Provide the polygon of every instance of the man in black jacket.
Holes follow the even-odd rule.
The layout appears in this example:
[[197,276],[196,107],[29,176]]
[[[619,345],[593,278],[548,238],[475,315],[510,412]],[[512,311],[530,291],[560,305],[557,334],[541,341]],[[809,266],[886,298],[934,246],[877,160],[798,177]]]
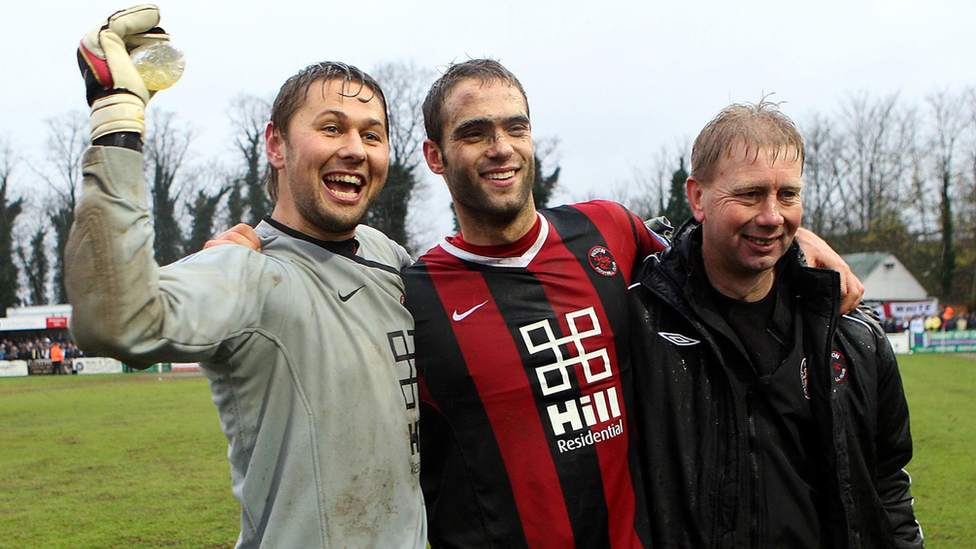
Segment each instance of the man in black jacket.
[[880,325],[859,311],[840,316],[840,279],[836,272],[805,267],[793,238],[801,219],[803,142],[792,122],[771,103],[729,106],[707,125],[695,141],[687,193],[694,215],[660,258],[650,258],[632,288],[634,320],[644,333],[634,339],[638,434],[655,547],[922,547],[922,533],[913,515],[909,476],[903,469],[912,456],[908,411],[895,358]]

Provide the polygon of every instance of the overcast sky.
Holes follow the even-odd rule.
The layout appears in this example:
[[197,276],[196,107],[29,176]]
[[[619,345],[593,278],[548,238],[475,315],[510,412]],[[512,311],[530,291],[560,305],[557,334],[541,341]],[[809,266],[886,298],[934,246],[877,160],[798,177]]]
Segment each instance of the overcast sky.
[[[228,153],[232,139],[227,119],[230,100],[241,93],[272,97],[284,80],[313,61],[343,60],[369,71],[379,63],[404,60],[435,69],[454,60],[488,56],[499,59],[522,80],[529,99],[535,138],[558,137],[562,188],[573,199],[598,194],[621,182],[663,146],[691,139],[718,110],[730,102],[755,101],[771,91],[799,124],[815,112],[834,113],[843,99],[858,92],[879,98],[897,92],[907,101],[919,101],[935,90],[957,91],[976,84],[976,3],[972,0],[821,0],[816,2],[702,1],[522,1],[467,2],[442,0],[419,2],[375,0],[366,2],[160,0],[163,26],[188,59],[183,81],[154,97],[150,108],[171,111],[195,126],[197,159]],[[4,51],[0,133],[24,158],[43,159],[47,121],[73,110],[87,110],[74,55],[79,38],[101,18],[127,5],[112,0],[56,0],[44,3],[6,2],[0,13],[0,43]],[[430,176],[431,185],[444,186]]]

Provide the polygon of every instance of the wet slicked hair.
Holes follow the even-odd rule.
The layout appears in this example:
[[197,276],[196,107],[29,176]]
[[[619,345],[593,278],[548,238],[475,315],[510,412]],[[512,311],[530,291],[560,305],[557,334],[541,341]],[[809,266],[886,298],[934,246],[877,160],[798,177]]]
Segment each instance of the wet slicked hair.
[[740,143],[745,146],[748,156],[753,156],[753,162],[757,159],[761,148],[768,147],[771,151],[770,163],[776,160],[779,154],[788,154],[793,156],[792,160],[798,160],[802,169],[805,153],[803,141],[793,121],[779,110],[779,105],[762,99],[758,104],[732,104],[725,108],[702,129],[694,143],[692,153],[692,169],[691,176],[705,184],[710,183],[715,177],[721,157],[730,157],[735,147]]
[[483,85],[489,85],[498,82],[502,82],[518,89],[526,103],[526,112],[528,116],[528,104],[525,92],[519,80],[508,70],[497,61],[492,59],[474,59],[465,62],[453,64],[446,71],[431,87],[424,101],[423,110],[425,128],[428,138],[435,142],[438,146],[442,146],[444,125],[446,118],[443,107],[445,100],[455,86],[464,80],[471,79],[479,81]]
[[[323,87],[331,80],[341,80],[344,85],[349,85],[349,89],[343,95],[347,97],[353,97],[364,103],[369,101],[375,97],[379,99],[382,106],[387,137],[390,132],[388,110],[385,96],[379,84],[371,76],[354,66],[339,62],[320,62],[307,67],[287,80],[282,86],[273,104],[270,121],[280,133],[283,140],[287,140],[287,130],[293,116],[305,103],[310,87],[318,81]],[[273,202],[277,202],[278,180],[278,170],[270,165],[266,181],[267,190]]]

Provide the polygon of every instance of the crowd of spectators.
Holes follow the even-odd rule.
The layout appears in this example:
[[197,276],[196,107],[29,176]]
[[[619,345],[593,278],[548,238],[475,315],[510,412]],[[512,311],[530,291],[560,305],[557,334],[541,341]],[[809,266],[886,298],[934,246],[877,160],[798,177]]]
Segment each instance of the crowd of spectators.
[[[86,356],[70,339],[66,330],[49,330],[44,332],[26,332],[22,335],[11,337],[9,332],[0,338],[0,360],[23,360],[50,359],[50,348],[56,344],[62,349],[65,359]],[[955,313],[951,307],[943,307],[937,315],[923,315],[906,318],[888,316],[882,322],[884,330],[889,333],[897,333],[907,331],[918,333],[925,331],[947,331],[976,329],[976,312]]]
[[84,355],[70,339],[66,330],[56,330],[41,332],[25,332],[14,337],[10,331],[0,337],[0,360],[27,360],[50,359],[51,346],[57,345],[61,348],[65,359],[80,357]]
[[937,315],[921,315],[908,318],[886,317],[883,321],[883,326],[886,332],[895,333],[907,331],[915,333],[920,333],[926,331],[937,331],[976,330],[976,312],[969,312],[957,313],[950,307],[943,307]]

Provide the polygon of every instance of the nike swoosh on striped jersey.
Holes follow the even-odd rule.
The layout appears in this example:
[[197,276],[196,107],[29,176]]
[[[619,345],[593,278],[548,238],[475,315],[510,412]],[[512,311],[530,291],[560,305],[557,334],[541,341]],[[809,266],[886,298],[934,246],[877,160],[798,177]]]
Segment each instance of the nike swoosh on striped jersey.
[[452,318],[455,321],[460,321],[468,316],[481,307],[488,303],[488,299],[479,304],[464,312],[459,314],[456,308],[453,313]]

